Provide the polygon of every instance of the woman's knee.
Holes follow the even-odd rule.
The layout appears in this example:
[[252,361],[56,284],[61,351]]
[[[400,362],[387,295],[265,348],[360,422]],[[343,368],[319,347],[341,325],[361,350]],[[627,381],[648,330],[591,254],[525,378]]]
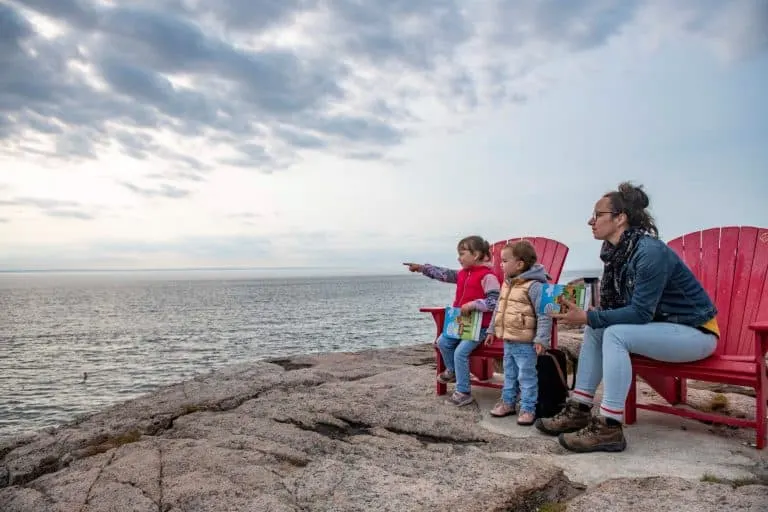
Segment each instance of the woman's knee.
[[626,325],[615,325],[606,328],[603,334],[603,351],[604,357],[607,352],[617,353],[617,351],[622,353],[624,352],[628,353],[632,352],[630,340],[632,337],[627,335]]

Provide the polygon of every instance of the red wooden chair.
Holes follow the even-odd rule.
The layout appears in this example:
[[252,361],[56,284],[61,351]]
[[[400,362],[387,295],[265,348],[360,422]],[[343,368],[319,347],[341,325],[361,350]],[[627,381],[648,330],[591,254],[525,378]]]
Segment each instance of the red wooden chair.
[[[625,418],[627,424],[636,423],[636,408],[673,414],[684,417],[741,427],[755,428],[756,432],[756,447],[761,450],[766,444],[766,403],[768,391],[765,356],[768,351],[768,229],[752,227],[722,227],[691,233],[672,240],[668,245],[679,254],[703,285],[715,303],[718,311],[717,319],[721,334],[715,353],[707,359],[692,363],[665,363],[638,356],[632,356],[633,373],[641,377],[672,405],[637,403],[635,377],[626,403]],[[754,420],[738,418],[673,407],[673,405],[686,402],[686,378],[751,387],[756,391],[756,416]]]
[[[503,276],[500,253],[506,243],[524,239],[530,241],[536,250],[539,263],[545,266],[553,282],[558,282],[565,260],[569,250],[567,246],[555,240],[541,237],[519,237],[494,243],[491,248],[493,267],[495,273],[502,283]],[[470,371],[474,377],[471,381],[473,386],[489,387],[500,389],[503,385],[490,381],[494,371],[494,358],[503,358],[503,344],[502,340],[496,340],[493,345],[489,346],[482,344],[473,351],[470,357]],[[430,313],[434,320],[437,332],[435,342],[442,332],[445,315],[445,307],[426,307],[419,310],[423,312]],[[435,353],[438,374],[446,369],[440,352],[435,343]],[[447,386],[436,381],[436,393],[443,396],[447,391]],[[556,322],[553,322],[552,343],[552,349],[557,347],[557,331]]]

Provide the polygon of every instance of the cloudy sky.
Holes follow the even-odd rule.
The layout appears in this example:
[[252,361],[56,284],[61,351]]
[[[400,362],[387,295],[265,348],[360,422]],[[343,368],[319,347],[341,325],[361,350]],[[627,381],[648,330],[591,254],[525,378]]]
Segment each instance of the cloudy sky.
[[762,0],[241,0],[0,0],[0,268],[123,268],[221,266],[345,266],[398,271],[401,260],[454,263],[457,238],[474,232],[493,240],[521,234],[548,235],[570,245],[569,268],[597,267],[598,243],[592,240],[586,221],[600,195],[625,179],[646,185],[664,239],[705,227],[729,224],[768,225],[765,191],[768,185],[768,2]]

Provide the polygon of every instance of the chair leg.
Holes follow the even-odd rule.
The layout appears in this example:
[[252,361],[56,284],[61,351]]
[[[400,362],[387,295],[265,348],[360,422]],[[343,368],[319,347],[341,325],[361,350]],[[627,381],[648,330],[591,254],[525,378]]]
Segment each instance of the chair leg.
[[762,373],[760,381],[756,389],[756,448],[760,450],[766,446],[767,428],[766,414],[768,413],[766,404],[766,400],[768,400],[768,377],[766,377],[765,372],[760,372]]
[[687,379],[683,378],[679,378],[678,383],[677,392],[678,390],[678,404],[687,404]]
[[633,370],[631,385],[625,403],[624,419],[626,424],[629,425],[636,423],[637,417],[637,406],[636,408],[637,400],[636,376]]
[[[434,349],[435,351],[435,358],[437,371],[436,372],[436,376],[445,371],[446,367],[443,360],[442,355],[438,347],[435,345]],[[447,394],[447,385],[441,382],[436,379],[436,395],[440,396]]]

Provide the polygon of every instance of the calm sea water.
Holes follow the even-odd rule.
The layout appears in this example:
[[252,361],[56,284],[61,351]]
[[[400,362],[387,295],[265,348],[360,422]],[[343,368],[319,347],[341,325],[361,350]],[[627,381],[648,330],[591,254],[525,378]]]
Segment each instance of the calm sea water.
[[325,277],[257,278],[226,272],[142,273],[0,274],[0,436],[59,424],[75,417],[226,365],[312,352],[343,351],[423,343],[431,340],[435,330],[430,317],[417,311],[420,305],[443,305],[451,301],[454,287],[416,275]]

